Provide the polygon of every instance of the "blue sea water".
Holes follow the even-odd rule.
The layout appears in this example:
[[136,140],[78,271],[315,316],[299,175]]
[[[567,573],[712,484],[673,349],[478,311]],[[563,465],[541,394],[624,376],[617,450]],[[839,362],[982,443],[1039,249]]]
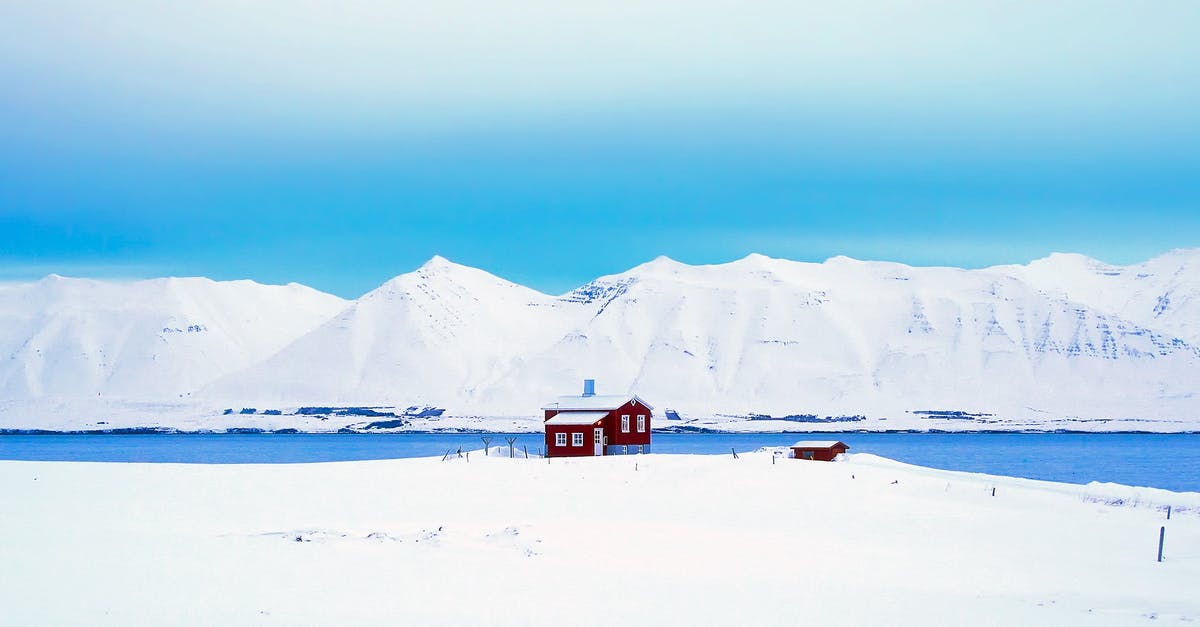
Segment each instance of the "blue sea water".
[[[1200,491],[1200,434],[976,434],[850,433],[842,434],[654,434],[653,453],[725,454],[751,451],[764,446],[785,446],[799,439],[840,439],[850,445],[852,452],[871,453],[909,463],[936,468],[969,471],[1073,483],[1100,481],[1184,491]],[[462,434],[202,434],[170,435],[0,435],[0,460],[197,463],[229,464],[244,463],[299,463],[439,456],[451,451],[483,448],[481,437],[490,437],[491,454],[508,454],[505,437],[513,437],[516,454],[539,454],[543,443],[541,434],[490,435]]]

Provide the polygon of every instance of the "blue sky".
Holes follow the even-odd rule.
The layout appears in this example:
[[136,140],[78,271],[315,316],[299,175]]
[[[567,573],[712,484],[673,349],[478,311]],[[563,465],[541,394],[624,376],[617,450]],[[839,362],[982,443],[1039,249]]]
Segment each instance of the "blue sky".
[[1200,5],[1188,2],[743,2],[521,1],[488,6],[465,2],[424,3],[214,2],[189,6],[133,0],[122,2],[9,3],[0,15],[0,279],[27,279],[50,273],[117,277],[189,275],[300,283],[352,297],[438,254],[553,293],[663,254],[691,263],[725,262],[753,252],[814,262],[838,254],[919,264],[975,266],[1027,261],[1054,251],[1082,252],[1116,264],[1138,261],[1172,248],[1200,246],[1200,27]]

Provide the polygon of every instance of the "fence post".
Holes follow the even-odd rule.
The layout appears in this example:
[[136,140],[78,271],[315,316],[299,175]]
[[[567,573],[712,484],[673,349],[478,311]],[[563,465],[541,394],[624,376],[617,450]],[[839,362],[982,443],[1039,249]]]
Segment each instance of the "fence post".
[[1157,561],[1162,563],[1163,559],[1163,550],[1165,534],[1165,526],[1161,526],[1160,530],[1158,548],[1158,552]]

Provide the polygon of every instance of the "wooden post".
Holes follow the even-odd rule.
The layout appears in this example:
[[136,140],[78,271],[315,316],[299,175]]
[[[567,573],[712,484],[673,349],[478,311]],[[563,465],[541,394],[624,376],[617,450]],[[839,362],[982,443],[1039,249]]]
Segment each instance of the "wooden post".
[[1172,511],[1172,506],[1168,504],[1167,511],[1167,520],[1170,520]]
[[1163,559],[1163,550],[1165,534],[1165,526],[1161,526],[1160,530],[1157,561],[1162,563]]
[[996,488],[994,486],[992,489],[992,494],[990,494],[994,497],[996,492]]
[[526,460],[527,459],[529,458],[528,452],[527,445],[523,445],[524,456]]

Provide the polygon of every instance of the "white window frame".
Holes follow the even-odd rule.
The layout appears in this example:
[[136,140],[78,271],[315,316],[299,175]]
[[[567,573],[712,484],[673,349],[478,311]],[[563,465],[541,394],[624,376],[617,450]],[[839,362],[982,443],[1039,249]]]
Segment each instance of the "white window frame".
[[572,447],[582,447],[584,443],[584,434],[581,432],[572,432]]
[[621,415],[621,429],[622,433],[630,433],[630,415]]
[[567,434],[564,432],[559,432],[555,434],[555,445],[558,446],[563,447],[567,446]]
[[646,432],[646,416],[640,413],[637,417],[637,422],[636,424],[637,432],[642,433]]

